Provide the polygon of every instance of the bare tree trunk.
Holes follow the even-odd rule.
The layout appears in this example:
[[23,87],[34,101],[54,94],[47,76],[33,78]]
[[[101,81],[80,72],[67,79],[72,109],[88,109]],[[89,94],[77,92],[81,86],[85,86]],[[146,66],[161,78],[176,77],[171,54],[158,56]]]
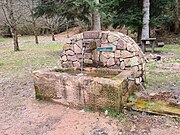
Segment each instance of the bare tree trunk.
[[38,38],[37,30],[35,18],[33,17],[33,13],[31,13],[32,17],[33,25],[33,31],[35,38],[35,43],[38,44],[39,43]]
[[144,12],[143,19],[143,23],[142,32],[141,39],[145,39],[149,38],[149,28],[150,14],[150,0],[144,0],[143,3],[143,14]]
[[55,41],[55,37],[54,30],[52,27],[50,30],[51,31],[52,41]]
[[176,4],[175,15],[176,19],[175,24],[175,33],[178,33],[179,31],[179,4],[178,0],[176,0]]
[[[98,10],[99,9],[96,9],[92,16],[93,18],[92,17],[93,20],[92,25],[92,29],[95,30],[100,31],[101,29],[101,23],[100,18],[100,14]],[[96,3],[99,4],[99,0],[95,0]]]
[[11,33],[13,37],[14,49],[14,51],[20,51],[18,41],[17,31],[15,27],[13,27],[15,26],[11,27]]

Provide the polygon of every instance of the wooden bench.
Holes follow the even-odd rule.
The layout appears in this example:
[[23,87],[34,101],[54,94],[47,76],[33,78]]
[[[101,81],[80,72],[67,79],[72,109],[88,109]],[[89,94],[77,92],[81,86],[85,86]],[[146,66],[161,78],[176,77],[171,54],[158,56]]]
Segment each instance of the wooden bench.
[[147,39],[142,39],[141,41],[141,45],[140,43],[143,52],[147,51],[145,50],[147,49],[145,48],[150,46],[152,48],[151,51],[153,54],[154,52],[155,47],[163,47],[164,46],[164,42],[157,42],[156,38],[149,38]]

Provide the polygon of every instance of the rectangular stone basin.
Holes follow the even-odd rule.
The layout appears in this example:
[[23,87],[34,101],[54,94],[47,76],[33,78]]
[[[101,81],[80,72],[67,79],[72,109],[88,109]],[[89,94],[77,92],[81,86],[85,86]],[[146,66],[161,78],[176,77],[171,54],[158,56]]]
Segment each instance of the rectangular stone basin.
[[127,77],[131,76],[131,72],[114,69],[100,68],[83,68],[83,75],[79,74],[81,69],[56,69],[44,70],[34,71],[33,73],[34,85],[37,99],[46,99],[54,101],[68,106],[80,108],[89,107],[95,109],[112,108],[116,110],[121,111],[124,106],[126,106],[128,96],[137,88],[134,82],[128,82]]

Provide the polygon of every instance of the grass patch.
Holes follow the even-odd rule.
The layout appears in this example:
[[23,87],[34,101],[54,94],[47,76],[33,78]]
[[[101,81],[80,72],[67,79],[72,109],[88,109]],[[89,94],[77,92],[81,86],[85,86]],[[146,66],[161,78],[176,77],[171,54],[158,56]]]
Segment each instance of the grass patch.
[[173,52],[177,54],[180,54],[180,44],[171,44],[169,45],[165,45],[164,47],[160,48],[156,48],[156,51],[165,52]]
[[32,71],[35,70],[42,68],[58,66],[60,66],[59,51],[61,50],[62,46],[61,44],[57,43],[51,43],[47,44],[37,44],[39,45],[31,44],[21,45],[21,51],[17,52],[15,52],[13,51],[13,47],[6,47],[0,48],[0,55],[1,63],[3,63],[0,67],[0,72],[2,71],[4,74],[9,76],[10,75],[23,77],[24,76],[31,74]]
[[154,88],[161,87],[169,85],[174,85],[178,86],[180,84],[178,83],[180,80],[180,76],[178,76],[176,72],[172,73],[174,72],[170,73],[169,72],[165,73],[155,73],[147,74],[146,77],[145,87],[148,88]]
[[176,82],[176,86],[180,86],[180,82]]

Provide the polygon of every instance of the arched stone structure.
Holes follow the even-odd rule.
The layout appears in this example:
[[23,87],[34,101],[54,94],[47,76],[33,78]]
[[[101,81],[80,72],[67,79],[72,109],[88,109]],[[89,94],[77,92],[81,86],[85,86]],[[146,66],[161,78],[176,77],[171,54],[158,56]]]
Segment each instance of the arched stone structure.
[[[101,32],[95,31],[89,31],[75,35],[71,38],[71,42],[68,43],[63,46],[63,51],[61,55],[61,63],[63,68],[65,68],[80,67],[80,66],[83,60],[84,66],[101,67],[105,67],[118,69],[125,70],[131,70],[132,72],[132,77],[135,78],[136,83],[138,84],[143,80],[144,68],[145,59],[143,53],[134,40],[126,35],[123,34],[118,32],[102,31]],[[84,55],[82,55],[83,47],[84,49]]]

